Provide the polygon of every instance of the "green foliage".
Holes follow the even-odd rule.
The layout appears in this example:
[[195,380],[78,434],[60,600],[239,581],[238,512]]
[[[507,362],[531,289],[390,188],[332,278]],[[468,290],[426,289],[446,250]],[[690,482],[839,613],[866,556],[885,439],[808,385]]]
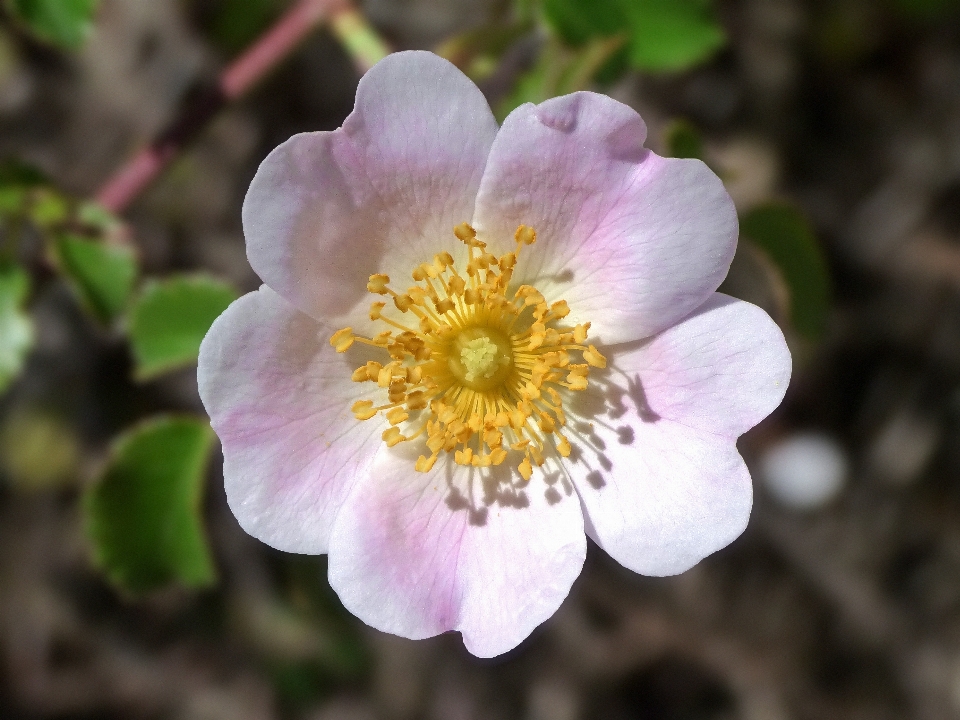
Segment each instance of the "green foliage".
[[87,492],[84,501],[86,530],[93,547],[95,560],[113,582],[130,593],[144,593],[175,581],[189,587],[204,587],[215,581],[215,572],[202,527],[201,510],[205,473],[215,436],[206,422],[193,417],[154,418],[132,429],[118,439],[103,475]]
[[142,380],[150,379],[160,374],[196,362],[201,341],[213,322],[238,295],[232,286],[207,276],[180,276],[158,281],[149,281],[131,308],[129,334],[136,363],[136,376]]
[[740,221],[740,233],[764,251],[780,273],[789,292],[791,322],[798,332],[812,339],[819,338],[825,329],[830,305],[830,278],[827,264],[815,235],[804,215],[791,205],[780,203],[768,203],[749,212]]
[[539,103],[550,98],[588,88],[597,73],[623,46],[624,38],[620,36],[595,38],[576,51],[566,48],[556,41],[548,41],[539,55],[535,66],[520,78],[512,93],[497,107],[497,117],[501,122],[513,109],[527,102]]
[[5,390],[21,371],[26,356],[33,344],[34,336],[32,320],[24,311],[23,307],[30,290],[30,278],[23,269],[11,263],[0,264],[0,391]]
[[93,26],[93,18],[100,0],[6,0],[6,8],[36,39],[70,50],[79,48],[87,38]]
[[57,267],[68,280],[83,304],[102,322],[110,322],[126,309],[138,271],[136,258],[132,248],[124,245],[113,245],[65,233],[55,238],[53,245],[53,255]]
[[261,34],[278,15],[282,4],[279,0],[219,0],[213,4],[213,14],[209,30],[213,40],[228,52],[235,52],[241,50]]
[[47,184],[44,177],[27,166],[10,162],[0,165],[0,224],[6,227],[11,245],[18,242],[23,225],[31,226],[44,240],[49,258],[53,265],[67,280],[85,308],[102,322],[111,322],[126,308],[138,271],[135,252],[124,236],[122,223],[109,212],[93,203],[78,202]]
[[687,69],[706,60],[726,43],[726,35],[714,16],[712,0],[544,0],[543,9],[547,20],[559,33],[565,41],[575,46],[583,45],[593,38],[624,34],[627,38],[627,56],[631,65],[637,69],[655,71],[678,71]]
[[40,170],[29,164],[14,158],[8,158],[0,162],[0,187],[14,186],[23,188],[40,186],[48,184],[48,179]]
[[671,158],[692,158],[704,160],[705,156],[703,138],[698,129],[691,123],[683,119],[676,119],[668,127],[665,134],[665,141],[667,152]]
[[71,203],[67,198],[55,192],[46,192],[40,191],[33,194],[32,200],[29,210],[30,219],[38,226],[45,229],[65,223],[69,218],[71,210]]
[[19,215],[26,204],[28,192],[25,188],[15,185],[0,185],[0,219],[5,223],[9,222],[15,216]]
[[22,214],[31,195],[32,189],[45,184],[47,180],[42,173],[31,166],[14,159],[7,159],[0,162],[0,220],[8,222],[15,216]]
[[297,662],[275,662],[268,664],[267,668],[278,699],[282,707],[289,711],[300,710],[318,702],[325,694],[329,693],[333,682],[331,678],[316,661],[307,662],[299,661]]

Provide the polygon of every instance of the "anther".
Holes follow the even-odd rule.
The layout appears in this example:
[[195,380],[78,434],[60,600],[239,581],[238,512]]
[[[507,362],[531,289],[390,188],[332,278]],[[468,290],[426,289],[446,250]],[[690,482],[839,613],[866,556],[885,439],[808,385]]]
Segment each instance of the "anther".
[[520,225],[515,232],[515,239],[518,244],[529,245],[533,244],[536,240],[536,233],[534,229],[528,226]]
[[467,244],[476,238],[476,231],[472,226],[465,222],[454,227],[454,234],[458,239]]
[[597,351],[596,347],[591,344],[582,354],[584,360],[590,365],[597,368],[605,368],[607,362],[605,357]]
[[415,464],[415,470],[419,472],[429,472],[434,465],[438,457],[437,453],[433,453],[429,458],[422,455],[418,458]]
[[373,406],[373,402],[369,400],[361,400],[354,403],[351,409],[356,418],[362,421],[372,418],[377,412]]
[[532,476],[532,467],[529,458],[524,458],[524,460],[519,464],[518,469],[519,472],[525,481],[529,481]]
[[434,303],[437,313],[442,315],[451,311],[455,308],[455,304],[448,297],[442,300],[434,301]]
[[354,336],[351,327],[346,327],[334,333],[330,340],[331,345],[335,348],[336,352],[341,353],[345,352],[354,342]]
[[386,287],[390,280],[389,276],[384,274],[375,274],[370,276],[367,286],[367,290],[372,293],[379,294],[387,294],[388,291]]
[[382,440],[386,443],[388,447],[392,447],[406,440],[398,428],[391,426],[382,433]]
[[425,409],[427,405],[426,400],[426,394],[422,391],[415,391],[407,395],[407,408],[412,411]]
[[489,456],[493,465],[499,465],[503,463],[506,459],[508,455],[507,451],[501,448],[496,448],[491,451]]
[[401,407],[395,407],[385,414],[389,424],[396,426],[409,419],[409,414]]
[[565,300],[561,300],[553,303],[550,307],[551,314],[557,319],[561,319],[567,316],[570,311],[568,304]]

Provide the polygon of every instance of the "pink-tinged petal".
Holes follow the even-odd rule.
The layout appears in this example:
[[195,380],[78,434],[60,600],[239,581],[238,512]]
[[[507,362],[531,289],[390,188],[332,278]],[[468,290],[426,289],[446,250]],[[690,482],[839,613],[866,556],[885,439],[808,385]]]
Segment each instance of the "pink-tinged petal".
[[626,413],[612,412],[589,427],[581,423],[569,469],[583,506],[586,531],[602,549],[627,568],[644,575],[663,576],[681,573],[737,538],[746,527],[752,504],[751,476],[731,439],[694,430],[667,419],[644,419],[635,399],[625,398]]
[[368,276],[377,272],[400,273],[405,280],[416,264],[431,260],[434,254],[457,244],[452,232],[454,225],[470,220],[488,152],[497,131],[497,124],[479,89],[453,65],[431,53],[412,51],[393,54],[376,65],[359,81],[355,109],[338,131],[298,134],[274,150],[262,163],[244,199],[242,216],[250,263],[263,280],[283,297],[318,320],[346,312],[363,297]]
[[243,529],[278,550],[313,554],[326,553],[331,527],[339,505],[357,477],[365,476],[380,438],[374,423],[362,423],[354,419],[350,407],[361,391],[350,379],[353,364],[347,356],[336,354],[329,343],[330,330],[290,305],[266,286],[235,301],[214,323],[201,345],[198,372],[199,392],[223,447],[225,488],[229,504]]
[[642,391],[649,413],[701,430],[735,438],[761,421],[780,404],[788,387],[792,365],[790,353],[781,330],[761,308],[716,292],[706,303],[681,322],[646,342],[617,351],[612,363],[613,372],[623,374]]
[[571,321],[592,321],[591,334],[607,344],[646,338],[676,323],[703,303],[725,278],[736,247],[738,227],[735,209],[720,180],[701,161],[661,158],[643,147],[647,129],[639,115],[630,108],[604,95],[583,92],[517,108],[506,120],[492,148],[478,196],[475,223],[483,239],[502,247],[520,223],[535,227],[538,243],[522,253],[514,279],[536,285],[549,299],[566,298],[572,311]]
[[588,534],[615,559],[632,570],[649,575],[668,575],[682,572],[735,539],[745,528],[752,504],[752,481],[735,445],[735,438],[767,416],[781,402],[789,381],[792,361],[781,331],[765,312],[750,304],[716,293],[689,317],[648,341],[608,349],[608,372],[597,375],[596,382],[572,403],[570,415],[586,419],[573,423],[574,452],[568,465],[583,504]]
[[[480,477],[468,483],[466,469],[441,460],[429,474],[415,472],[411,458],[395,450],[381,450],[367,480],[357,485],[340,512],[330,542],[329,582],[349,610],[376,629],[419,640],[449,630],[459,630],[470,653],[490,658],[516,646],[559,608],[582,567],[586,551],[581,510],[572,488],[550,487],[535,478],[524,490],[502,494],[500,500],[483,502]],[[478,497],[471,501],[470,487]]]

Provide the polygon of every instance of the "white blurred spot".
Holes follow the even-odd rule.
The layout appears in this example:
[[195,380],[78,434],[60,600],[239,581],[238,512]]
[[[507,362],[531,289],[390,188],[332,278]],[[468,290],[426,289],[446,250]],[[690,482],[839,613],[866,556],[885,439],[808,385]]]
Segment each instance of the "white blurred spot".
[[845,451],[833,438],[821,433],[797,433],[769,446],[760,459],[760,475],[769,493],[781,504],[792,509],[805,510],[822,507],[836,497],[842,489],[848,473],[848,461]]

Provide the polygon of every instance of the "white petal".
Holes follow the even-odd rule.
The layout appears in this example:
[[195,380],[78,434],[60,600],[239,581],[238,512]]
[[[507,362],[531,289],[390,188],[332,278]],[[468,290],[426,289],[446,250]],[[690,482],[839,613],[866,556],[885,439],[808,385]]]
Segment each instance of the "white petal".
[[249,189],[242,210],[249,261],[260,277],[283,297],[318,320],[345,313],[364,297],[367,278],[376,272],[401,273],[404,281],[417,264],[431,260],[436,252],[459,250],[451,229],[470,219],[487,155],[497,131],[497,124],[479,89],[453,65],[431,53],[413,51],[390,54],[360,80],[354,111],[337,131],[298,134],[274,150],[261,165]]
[[592,322],[591,335],[606,344],[642,339],[673,325],[708,299],[727,273],[738,240],[736,211],[719,178],[699,161],[662,158],[643,148],[647,128],[634,110],[608,97],[585,91],[533,105],[523,105],[508,116],[494,143],[479,192],[475,221],[482,238],[496,247],[511,245],[514,231],[522,223],[537,230],[538,242],[521,253],[514,280],[533,284],[550,299],[567,299],[573,322]]
[[678,324],[643,343],[616,348],[612,370],[638,389],[650,413],[701,430],[735,438],[761,421],[780,404],[788,387],[792,362],[782,331],[761,308],[716,292],[707,302]]
[[467,484],[467,470],[441,459],[429,474],[415,472],[411,458],[395,449],[381,451],[368,479],[356,487],[338,516],[330,546],[330,582],[350,611],[377,629],[411,638],[429,637],[448,630],[460,630],[471,653],[485,657],[498,655],[516,646],[560,606],[581,569],[586,550],[582,519],[577,497],[534,481],[524,490],[484,499],[479,477]]
[[350,407],[361,391],[349,378],[357,364],[345,355],[337,355],[329,344],[330,330],[294,308],[266,286],[235,301],[215,322],[202,343],[197,378],[201,397],[223,446],[225,489],[230,506],[244,530],[273,547],[286,551],[316,554],[326,552],[331,525],[343,498],[357,477],[365,476],[380,438],[375,421],[361,423],[353,417]]

